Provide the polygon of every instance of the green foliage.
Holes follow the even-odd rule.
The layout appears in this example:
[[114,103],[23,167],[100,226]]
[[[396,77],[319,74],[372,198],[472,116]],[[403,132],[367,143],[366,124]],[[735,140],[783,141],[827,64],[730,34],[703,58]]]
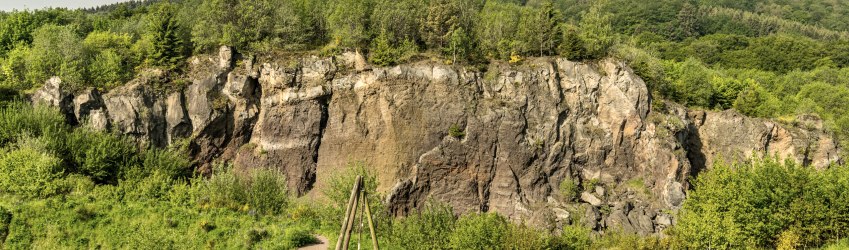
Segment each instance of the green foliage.
[[392,65],[396,63],[400,60],[401,53],[403,53],[400,49],[396,49],[392,44],[391,37],[393,36],[385,31],[382,31],[372,42],[372,43],[369,55],[369,61],[374,64],[380,66],[387,66]]
[[501,249],[563,249],[563,247],[554,247],[553,240],[556,236],[550,235],[542,230],[537,229],[523,223],[521,224],[509,224],[505,235],[502,237],[503,241],[501,244]]
[[128,139],[85,129],[77,129],[67,135],[64,146],[68,149],[68,158],[72,164],[76,165],[76,171],[82,174],[89,176],[97,183],[116,183],[120,175],[137,165],[138,161],[136,154],[138,150],[136,145]]
[[421,23],[425,16],[426,12],[424,11],[427,7],[428,1],[412,0],[375,0],[374,7],[370,19],[370,30],[377,31],[373,33],[379,36],[384,31],[393,36],[389,40],[397,43],[399,41],[409,41],[414,44],[416,40],[420,37],[419,30]]
[[370,23],[369,18],[373,4],[371,0],[339,0],[334,2],[332,10],[327,19],[328,30],[337,45],[346,48],[363,48],[368,42],[369,34],[368,27]]
[[4,193],[16,194],[25,197],[44,197],[63,192],[60,180],[64,173],[61,159],[50,154],[38,146],[38,142],[28,142],[19,146],[15,149],[7,153],[0,154],[0,189]]
[[34,31],[33,36],[33,46],[26,60],[26,78],[30,86],[38,86],[53,76],[59,76],[64,83],[68,83],[71,88],[80,87],[86,85],[85,70],[86,56],[82,45],[82,41],[72,28],[69,26],[46,25]]
[[489,57],[499,59],[507,59],[512,55],[520,52],[521,49],[520,44],[515,38],[518,31],[518,25],[521,14],[521,7],[515,4],[509,3],[503,3],[495,1],[488,1],[484,6],[480,13],[480,17],[478,23],[475,27],[475,33],[480,45],[480,51]]
[[472,51],[472,49],[470,46],[470,38],[466,32],[465,28],[459,27],[459,28],[452,30],[449,37],[448,46],[443,49],[443,54],[452,56],[452,62],[458,62],[458,58],[463,59],[468,57]]
[[493,213],[487,213],[477,214],[473,213],[462,216],[455,224],[454,229],[449,237],[449,246],[454,249],[499,249],[503,243],[508,230],[508,223],[505,218]]
[[429,48],[437,49],[441,49],[447,46],[449,42],[454,30],[460,27],[461,23],[459,15],[461,11],[458,5],[460,1],[440,0],[429,1],[429,5],[426,10],[427,15],[421,23],[420,32],[422,39]]
[[449,249],[449,238],[456,222],[452,209],[446,205],[438,203],[430,200],[421,210],[414,212],[405,218],[399,219],[395,221],[391,224],[390,234],[388,242],[391,249]]
[[570,26],[564,26],[562,42],[558,49],[561,56],[565,57],[570,60],[577,61],[591,58],[590,57],[589,53],[586,49],[585,41],[580,37],[578,33],[577,28]]
[[455,124],[449,128],[449,132],[448,130],[450,136],[460,139],[464,137],[466,135],[465,133],[459,125]]
[[564,199],[568,200],[572,200],[576,198],[579,192],[579,188],[576,182],[570,178],[567,177],[560,183],[559,188],[560,193]]
[[42,106],[33,107],[26,103],[16,102],[4,106],[0,106],[0,148],[14,142],[22,135],[28,135],[34,137],[60,130],[65,129],[65,117],[55,109]]
[[615,36],[610,21],[612,17],[610,14],[604,13],[601,9],[605,3],[599,2],[593,5],[583,16],[579,25],[581,29],[579,35],[584,42],[589,58],[602,58],[606,56],[610,47],[612,47],[615,41]]
[[109,88],[120,86],[120,85],[129,80],[131,71],[126,63],[125,58],[118,54],[113,50],[104,50],[97,54],[89,65],[89,69],[88,69],[93,85],[98,87]]
[[534,8],[525,7],[522,12],[522,16],[518,26],[518,32],[517,36],[523,45],[523,54],[543,56],[548,55],[554,55],[561,38],[560,22],[562,18],[558,10],[554,8],[554,4],[551,0],[546,0],[541,2],[541,6]]
[[565,225],[561,233],[558,237],[553,237],[551,245],[552,245],[552,249],[571,249],[575,250],[580,249],[591,249],[592,240],[591,236],[592,230],[589,228],[577,225]]
[[678,246],[686,248],[773,248],[781,244],[798,244],[802,247],[815,247],[838,239],[849,226],[849,221],[844,216],[849,209],[844,192],[849,184],[846,180],[849,175],[845,167],[836,167],[821,171],[798,165],[789,161],[783,163],[770,159],[746,164],[727,165],[720,163],[715,164],[712,169],[699,175],[694,184],[696,188],[689,195],[672,234]]
[[582,190],[592,192],[594,192],[595,188],[601,184],[601,182],[599,179],[595,178],[591,179],[586,179],[581,183],[582,189]]
[[214,207],[228,208],[235,211],[249,212],[263,214],[276,214],[282,212],[286,207],[288,203],[288,195],[284,175],[274,170],[252,170],[245,173],[240,173],[224,168],[217,171],[203,186],[200,192],[202,198],[201,203]]
[[4,207],[0,207],[0,246],[5,241],[9,233],[9,225],[11,221],[12,217],[12,213],[6,208]]
[[324,20],[318,20],[317,13],[323,13],[324,4],[318,1],[293,1],[271,0],[249,1],[227,0],[215,0],[211,1],[190,1],[183,6],[184,15],[188,16],[187,21],[194,23],[191,39],[195,46],[196,51],[205,52],[213,50],[222,45],[234,46],[239,51],[265,51],[275,47],[294,48],[304,48],[311,42],[321,39],[322,31],[316,29],[317,23]]
[[151,65],[161,67],[170,70],[180,69],[186,57],[183,30],[177,20],[175,7],[166,2],[156,7],[148,16],[148,34],[152,44],[148,60]]

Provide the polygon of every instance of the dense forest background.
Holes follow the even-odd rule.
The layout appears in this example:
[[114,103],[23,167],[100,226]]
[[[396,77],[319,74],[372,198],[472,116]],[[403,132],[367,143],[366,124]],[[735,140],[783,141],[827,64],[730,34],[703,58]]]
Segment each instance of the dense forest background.
[[[83,10],[54,9],[0,12],[0,100],[16,99],[41,86],[49,77],[58,76],[73,89],[93,87],[105,90],[124,84],[145,68],[161,68],[180,79],[189,56],[214,52],[221,45],[231,46],[245,55],[300,54],[332,55],[345,51],[361,51],[373,65],[386,66],[427,59],[484,71],[488,62],[497,60],[520,63],[528,57],[557,56],[589,62],[609,57],[627,62],[648,84],[655,99],[668,99],[696,109],[735,109],[744,114],[796,124],[798,115],[817,115],[845,148],[849,142],[849,0],[658,0],[654,1],[518,0],[187,0],[127,2]],[[231,174],[224,165],[212,178],[192,177],[190,164],[179,147],[164,149],[140,149],[125,139],[109,134],[66,126],[58,112],[5,100],[0,107],[0,244],[10,248],[177,247],[244,247],[289,248],[309,243],[313,231],[336,231],[334,204],[315,207],[289,199],[280,176],[262,171],[246,177]],[[611,234],[601,240],[580,226],[569,226],[557,235],[507,223],[504,218],[490,214],[453,217],[449,208],[433,205],[417,216],[401,220],[387,218],[381,240],[401,249],[482,248],[578,249],[621,246],[627,249],[677,246],[682,248],[813,247],[836,243],[835,248],[846,247],[849,210],[849,177],[843,167],[818,173],[790,162],[766,161],[734,166],[720,166],[700,176],[676,226],[665,239]],[[340,177],[337,193],[353,180]]]

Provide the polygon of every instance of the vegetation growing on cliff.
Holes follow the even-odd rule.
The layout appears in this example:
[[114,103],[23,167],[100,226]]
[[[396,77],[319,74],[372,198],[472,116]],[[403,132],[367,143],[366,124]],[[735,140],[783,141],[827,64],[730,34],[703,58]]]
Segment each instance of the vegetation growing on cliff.
[[[521,61],[522,57],[555,56],[588,61],[611,57],[626,61],[648,84],[654,96],[701,109],[735,109],[744,114],[794,123],[798,114],[817,114],[845,146],[849,145],[849,27],[849,1],[788,1],[662,0],[658,1],[440,0],[211,0],[132,2],[89,10],[54,9],[0,13],[0,99],[10,99],[39,87],[51,76],[58,76],[74,90],[90,87],[108,89],[126,83],[144,68],[154,67],[181,74],[189,56],[214,52],[219,45],[231,45],[242,53],[305,52],[327,55],[347,51],[362,51],[374,65],[387,66],[428,58],[460,65],[477,65],[492,60]],[[287,196],[281,174],[269,170],[240,176],[224,168],[209,178],[193,177],[188,159],[177,149],[140,148],[127,138],[64,125],[65,118],[54,110],[17,103],[2,103],[0,115],[0,242],[7,248],[111,248],[156,246],[230,248],[291,248],[311,242],[314,231],[333,236],[340,208],[339,197],[328,207],[312,207]],[[406,249],[464,248],[581,249],[615,246],[641,247],[730,248],[815,247],[838,242],[847,230],[846,171],[841,166],[819,172],[793,164],[767,161],[746,165],[719,165],[699,176],[669,239],[662,241],[615,235],[598,240],[586,229],[574,224],[555,234],[508,223],[495,214],[475,214],[457,218],[450,209],[434,204],[405,219],[382,218],[381,241],[388,246]],[[564,197],[577,197],[578,183],[564,182],[559,188]],[[454,125],[447,132],[458,139],[466,134]],[[348,184],[341,178],[332,193]]]
[[592,60],[612,56],[626,61],[649,83],[654,96],[705,109],[736,109],[747,115],[792,120],[798,114],[818,114],[846,145],[849,141],[849,119],[842,114],[846,109],[840,93],[849,92],[845,68],[849,65],[849,26],[844,22],[849,3],[810,0],[793,2],[767,0],[742,3],[710,0],[667,0],[646,2],[617,0],[600,1],[550,0],[510,1],[373,0],[359,1],[327,0],[272,0],[250,1],[224,0],[207,1],[191,0],[174,2],[152,1],[118,4],[87,10],[52,9],[3,13],[0,18],[0,89],[4,93],[33,90],[54,74],[74,88],[92,87],[109,88],[125,83],[141,68],[158,67],[179,72],[190,54],[211,53],[220,45],[229,45],[246,54],[261,54],[276,51],[319,51],[325,54],[351,49],[366,53],[373,64],[385,66],[423,58],[441,57],[452,63],[477,64],[492,60],[519,60],[523,57],[542,56],[562,56],[575,60]]

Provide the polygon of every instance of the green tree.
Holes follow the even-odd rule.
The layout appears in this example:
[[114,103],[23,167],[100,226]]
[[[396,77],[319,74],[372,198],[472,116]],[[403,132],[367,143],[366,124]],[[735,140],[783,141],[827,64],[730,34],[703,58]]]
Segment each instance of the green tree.
[[561,56],[565,57],[570,60],[582,60],[587,59],[590,57],[586,49],[586,46],[584,41],[579,34],[577,28],[573,26],[563,26],[563,36],[562,41],[558,49]]
[[[711,169],[699,174],[693,183],[695,189],[689,193],[679,216],[678,223],[670,232],[675,248],[696,249],[709,249],[774,248],[780,243],[791,243],[803,248],[815,248],[830,240],[836,239],[836,235],[846,231],[849,221],[845,216],[849,209],[846,204],[847,198],[842,189],[849,188],[847,180],[849,173],[845,167],[835,167],[820,171],[810,167],[800,165],[792,161],[780,161],[772,159],[754,159],[751,163],[730,165],[720,162],[713,165]],[[796,238],[795,242],[787,242],[791,238]],[[787,237],[794,235],[799,237]]]
[[323,14],[327,5],[326,1],[310,0],[259,0],[251,1],[229,0],[195,0],[184,4],[183,11],[187,21],[194,22],[191,41],[195,44],[195,51],[205,52],[212,51],[222,45],[232,46],[242,52],[255,51],[267,51],[273,47],[304,48],[311,42],[318,39],[324,35],[320,24],[324,19]]
[[560,13],[555,9],[552,1],[545,0],[540,7],[534,8],[526,7],[522,13],[522,17],[518,29],[518,36],[519,40],[523,41],[524,49],[526,54],[536,54],[540,56],[548,55],[552,55],[559,44],[560,36]]
[[677,23],[676,30],[674,33],[676,39],[681,40],[692,37],[699,36],[700,22],[698,14],[698,7],[690,2],[685,2],[677,15]]
[[460,10],[451,0],[431,0],[427,10],[427,14],[421,24],[420,31],[422,38],[427,46],[432,49],[441,49],[447,46],[454,29],[458,28],[460,24]]
[[25,75],[27,71],[27,66],[26,61],[30,54],[30,48],[26,46],[19,46],[8,52],[6,58],[0,64],[0,81],[1,79],[0,85],[4,88],[14,90],[27,90],[32,88],[35,86],[32,82],[27,80]]
[[130,49],[132,45],[131,37],[126,34],[118,34],[106,31],[96,31],[89,34],[83,41],[83,45],[92,57],[88,67],[89,78],[92,85],[96,87],[113,87],[124,83],[129,80],[133,75],[135,64]]
[[392,36],[386,31],[382,31],[372,42],[370,50],[369,61],[374,64],[381,66],[387,66],[395,63],[398,59],[398,53],[396,49],[392,46],[390,38]]
[[26,79],[31,86],[38,86],[43,83],[52,76],[59,76],[63,82],[71,84],[71,87],[83,87],[86,83],[85,73],[86,55],[81,40],[71,27],[66,26],[46,25],[38,29],[33,34],[34,38],[33,42],[33,46],[26,60]]
[[372,4],[371,0],[339,0],[334,3],[333,10],[327,18],[327,25],[332,37],[337,45],[347,48],[362,48],[366,47],[369,36],[369,26]]
[[422,0],[377,0],[371,17],[371,30],[378,31],[378,35],[385,30],[394,36],[390,39],[394,42],[408,40],[416,41],[420,39],[419,28],[426,12],[422,11],[427,7],[427,2]]
[[452,62],[458,62],[458,57],[462,59],[466,58],[470,53],[472,49],[470,39],[463,28],[459,27],[451,32],[449,39],[449,45],[444,49],[444,53],[452,56]]
[[517,5],[510,3],[501,3],[494,1],[490,1],[485,4],[483,9],[480,13],[475,30],[476,39],[480,44],[480,49],[483,54],[489,57],[500,59],[507,59],[513,54],[519,53],[521,50],[520,44],[516,39],[518,24],[521,12],[521,8]]
[[610,47],[615,43],[615,36],[610,22],[612,15],[604,12],[601,8],[606,4],[602,1],[593,4],[588,11],[584,13],[580,22],[580,31],[579,35],[585,43],[588,55],[594,58],[601,58],[606,56]]
[[169,70],[175,70],[180,68],[183,64],[186,57],[186,52],[183,31],[177,21],[175,8],[172,4],[164,3],[155,8],[153,12],[148,15],[148,32],[152,45],[152,50],[148,58],[151,65],[162,67]]

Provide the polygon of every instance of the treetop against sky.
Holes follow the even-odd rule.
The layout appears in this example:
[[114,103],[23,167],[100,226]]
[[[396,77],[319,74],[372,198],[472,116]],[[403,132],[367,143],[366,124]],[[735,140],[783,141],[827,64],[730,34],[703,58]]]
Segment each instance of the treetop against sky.
[[60,7],[73,9],[94,7],[102,5],[120,2],[126,2],[126,0],[63,0],[59,1],[53,0],[0,0],[0,11],[24,10],[27,9],[31,10],[52,7]]

